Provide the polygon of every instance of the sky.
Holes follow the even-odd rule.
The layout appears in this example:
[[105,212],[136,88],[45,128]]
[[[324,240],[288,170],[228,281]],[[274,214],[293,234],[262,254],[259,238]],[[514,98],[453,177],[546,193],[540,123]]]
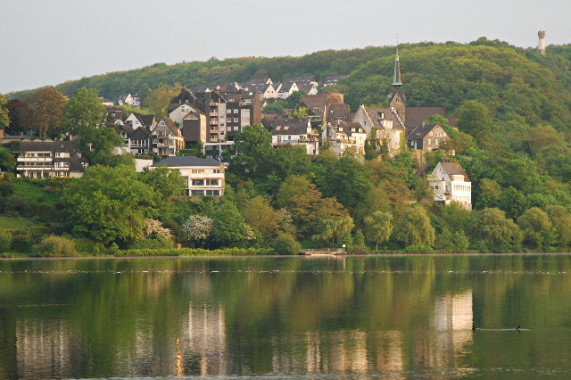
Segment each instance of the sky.
[[537,47],[537,30],[546,30],[546,45],[571,43],[571,0],[403,0],[399,1],[367,0],[127,0],[0,0],[0,93],[30,89],[99,74],[138,68],[161,62],[169,64],[207,60],[213,56],[219,59],[250,56],[298,56],[325,49],[350,49],[371,46],[395,46],[397,42],[403,43],[456,41],[466,43],[482,37],[503,40],[520,47]]

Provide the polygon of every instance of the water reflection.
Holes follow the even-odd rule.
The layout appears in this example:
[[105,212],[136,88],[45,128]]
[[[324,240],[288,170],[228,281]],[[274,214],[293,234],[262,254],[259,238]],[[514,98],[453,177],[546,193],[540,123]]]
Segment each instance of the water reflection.
[[[570,299],[566,296],[571,289],[571,261],[569,256],[455,256],[439,257],[400,257],[306,260],[299,258],[0,261],[0,379],[261,375],[369,378],[382,376],[392,379],[474,377],[492,371],[497,379],[509,368],[529,374],[541,367],[565,379],[571,366]],[[532,328],[527,332],[498,334],[491,329],[519,325]],[[471,331],[472,321],[484,330]]]

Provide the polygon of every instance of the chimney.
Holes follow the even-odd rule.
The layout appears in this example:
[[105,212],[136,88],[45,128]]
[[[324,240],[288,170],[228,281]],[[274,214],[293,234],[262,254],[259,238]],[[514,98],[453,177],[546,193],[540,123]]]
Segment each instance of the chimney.
[[538,34],[539,39],[538,42],[538,54],[544,56],[546,55],[545,46],[545,31],[539,31]]

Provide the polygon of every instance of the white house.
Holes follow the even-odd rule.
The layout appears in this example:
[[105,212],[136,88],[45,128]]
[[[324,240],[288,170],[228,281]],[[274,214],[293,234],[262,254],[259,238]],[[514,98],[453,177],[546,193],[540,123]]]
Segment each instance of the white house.
[[372,108],[361,105],[355,115],[352,121],[359,123],[364,129],[371,139],[376,140],[382,145],[387,144],[389,156],[393,157],[401,151],[401,137],[405,131],[405,127],[398,115],[391,109]]
[[23,141],[20,145],[20,154],[17,160],[17,169],[18,177],[25,178],[37,178],[68,177],[77,178],[82,177],[86,167],[88,166],[87,160],[81,157],[81,153],[75,141]]
[[311,126],[310,118],[292,118],[276,118],[271,121],[272,131],[272,145],[275,147],[280,147],[286,145],[296,145],[301,144],[305,145],[307,154],[311,155],[315,155],[319,154],[318,139],[318,134],[313,133]]
[[340,120],[335,120],[331,122],[328,122],[322,133],[322,142],[327,142],[329,145],[331,150],[340,156],[349,148],[354,149],[357,154],[363,156],[365,152],[364,150],[367,134],[363,128],[359,123],[351,122],[347,122]]
[[193,197],[206,196],[223,196],[225,183],[225,168],[223,163],[212,159],[203,159],[192,156],[171,156],[151,166],[151,170],[160,167],[167,167],[172,170],[179,170],[186,183],[186,194]]
[[440,161],[428,178],[430,186],[434,193],[434,201],[447,205],[453,202],[457,202],[461,204],[468,210],[472,210],[471,197],[471,182],[461,165],[457,163]]

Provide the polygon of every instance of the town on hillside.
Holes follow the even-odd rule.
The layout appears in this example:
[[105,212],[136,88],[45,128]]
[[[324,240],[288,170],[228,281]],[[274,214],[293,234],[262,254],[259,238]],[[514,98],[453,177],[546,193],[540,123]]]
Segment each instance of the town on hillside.
[[[235,138],[249,125],[262,124],[271,131],[273,148],[279,149],[285,146],[302,145],[308,155],[315,156],[326,148],[339,156],[350,152],[363,160],[367,148],[383,156],[393,157],[404,149],[403,143],[413,152],[421,167],[424,167],[426,152],[447,149],[445,142],[450,139],[449,132],[457,128],[454,117],[447,114],[443,106],[421,107],[407,106],[402,80],[398,49],[394,61],[393,90],[389,95],[389,106],[385,108],[361,106],[353,113],[344,101],[344,94],[327,91],[328,87],[338,84],[342,76],[327,76],[320,84],[311,76],[292,77],[275,84],[270,78],[240,84],[236,82],[209,88],[190,89],[182,88],[179,94],[171,98],[168,107],[168,117],[156,118],[152,115],[136,112],[126,113],[124,109],[104,100],[106,122],[117,130],[124,143],[115,148],[115,155],[130,153],[137,157],[154,157],[157,163],[150,158],[136,160],[137,170],[166,166],[180,171],[187,182],[187,196],[223,196],[225,184],[223,158],[236,153],[234,148]],[[88,164],[81,154],[72,134],[68,134],[65,141],[31,141],[24,139],[19,146],[17,173],[20,178],[80,177]],[[428,177],[435,201],[447,204],[453,201],[461,203],[467,210],[471,209],[471,181],[458,163],[441,162]],[[292,98],[296,92],[298,101],[292,109],[286,109],[283,115],[271,114],[262,115],[262,110],[272,102]],[[117,99],[118,106],[140,107],[140,97],[125,93]],[[5,142],[24,138],[22,136],[4,136]],[[444,122],[429,122],[436,115]],[[188,156],[189,152],[199,157]]]

